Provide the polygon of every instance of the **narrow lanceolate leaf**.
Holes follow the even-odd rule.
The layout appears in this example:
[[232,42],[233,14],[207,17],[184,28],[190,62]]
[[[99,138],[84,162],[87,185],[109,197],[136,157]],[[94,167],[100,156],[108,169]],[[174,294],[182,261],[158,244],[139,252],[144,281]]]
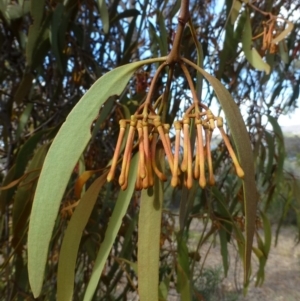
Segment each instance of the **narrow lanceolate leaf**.
[[45,144],[39,148],[30,162],[26,170],[27,177],[20,183],[14,196],[14,200],[12,212],[13,233],[13,237],[11,243],[13,247],[21,251],[22,245],[20,241],[24,234],[27,228],[27,224],[30,213],[31,206],[34,192],[34,188],[36,184],[40,170],[43,164],[49,145]]
[[244,30],[243,34],[242,39],[243,50],[246,57],[249,62],[255,69],[266,72],[266,74],[269,74],[271,69],[269,65],[265,62],[263,60],[260,55],[255,48],[252,47],[252,31],[250,19],[249,12],[247,12],[246,21],[245,20]]
[[141,196],[138,231],[138,282],[139,296],[141,301],[158,301],[159,283],[159,262],[160,240],[161,219],[163,194],[162,183],[156,176],[154,187],[147,190],[143,190]]
[[193,63],[185,59],[183,59],[186,63],[190,65],[203,75],[211,84],[224,111],[227,123],[229,127],[238,153],[239,161],[245,173],[243,180],[244,201],[245,219],[245,229],[246,233],[244,261],[244,283],[246,287],[249,282],[250,275],[251,255],[255,226],[257,202],[258,197],[255,180],[254,162],[251,144],[247,130],[239,109],[230,94],[218,80]]
[[102,22],[103,28],[104,33],[107,34],[109,30],[109,15],[106,3],[105,4],[105,0],[98,0],[98,5],[101,18]]
[[37,187],[31,213],[28,238],[28,265],[29,279],[32,291],[35,297],[39,296],[42,286],[49,244],[62,197],[64,193],[73,169],[80,156],[91,138],[91,133],[90,128],[93,121],[96,117],[101,106],[110,96],[121,94],[135,70],[145,64],[159,61],[163,61],[167,58],[163,57],[158,59],[151,59],[134,63],[117,68],[101,77],[88,91],[81,99],[73,109],[60,129],[51,146],[48,153],[43,166]]
[[189,301],[192,300],[191,289],[191,283],[190,279],[191,279],[190,275],[189,260],[188,249],[185,238],[180,234],[179,233],[176,235],[177,243],[177,290],[181,297],[181,300]]
[[159,27],[160,31],[160,45],[161,55],[167,55],[168,51],[168,45],[167,41],[168,37],[167,31],[165,25],[165,21],[164,17],[162,13],[159,13],[158,18]]
[[277,43],[281,41],[293,30],[294,26],[294,24],[290,21],[286,20],[287,24],[288,24],[287,28],[280,33],[277,37],[272,40],[272,43],[276,44]]
[[271,245],[272,235],[270,222],[267,217],[263,212],[261,212],[261,216],[263,221],[264,235],[264,242],[262,239],[259,234],[260,233],[257,233],[257,237],[258,247],[262,254],[258,257],[259,261],[259,269],[257,273],[256,282],[256,286],[261,285],[263,284],[265,276],[265,268],[267,261]]
[[82,234],[90,216],[100,191],[106,180],[107,172],[94,181],[83,196],[75,210],[69,223],[64,237],[60,253],[59,260],[57,278],[57,301],[63,301],[72,300],[75,275],[75,270],[77,255]]
[[29,103],[24,110],[20,117],[18,127],[16,133],[16,139],[19,139],[29,119],[33,106],[33,104],[31,103]]
[[[84,301],[88,301],[92,300],[94,294],[96,289],[106,261],[114,242],[122,223],[123,218],[127,210],[129,204],[131,200],[135,185],[135,180],[128,181],[128,188],[124,191],[120,191],[118,198],[111,217],[110,218],[103,242],[100,247],[90,279],[84,297]],[[136,154],[131,161],[130,168],[129,179],[136,179],[138,157]]]
[[234,0],[233,4],[232,5],[230,16],[230,20],[232,25],[234,24],[237,19],[238,16],[241,8],[242,7],[242,3],[238,0]]

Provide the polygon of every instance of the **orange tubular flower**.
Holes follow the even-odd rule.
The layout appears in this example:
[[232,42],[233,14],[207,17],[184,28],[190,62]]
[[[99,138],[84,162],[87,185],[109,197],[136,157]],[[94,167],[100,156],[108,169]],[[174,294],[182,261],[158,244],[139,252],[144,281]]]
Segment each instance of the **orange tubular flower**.
[[144,146],[145,160],[146,172],[146,176],[143,180],[143,188],[145,189],[149,187],[154,185],[152,170],[151,163],[151,159],[149,141],[149,136],[148,123],[147,121],[143,121],[143,126]]
[[204,188],[206,186],[205,169],[205,160],[203,142],[202,125],[202,121],[200,120],[196,120],[197,132],[197,142],[199,161],[200,173],[199,184],[201,188]]
[[206,142],[207,160],[208,164],[209,178],[208,182],[211,186],[215,185],[215,180],[213,172],[212,158],[211,155],[210,144],[212,136],[212,130],[208,129],[205,130],[206,138]]
[[168,147],[169,151],[172,152],[171,142],[170,139],[169,135],[170,125],[168,124],[163,124],[164,131],[166,140]]
[[188,139],[187,159],[187,174],[186,187],[189,189],[191,189],[193,184],[193,178],[192,163],[192,159],[191,146],[190,139]]
[[142,121],[138,120],[137,127],[139,139],[139,171],[138,176],[143,179],[146,177],[145,162],[144,144],[143,132],[143,128]]
[[183,136],[184,141],[183,150],[183,159],[181,165],[181,169],[183,172],[187,171],[188,165],[188,149],[190,141],[189,133],[189,129],[190,119],[187,117],[186,116],[183,120],[183,132],[184,138]]
[[244,176],[244,172],[239,163],[234,151],[226,134],[223,128],[223,121],[221,117],[218,117],[217,121],[217,125],[221,134],[225,144],[231,157],[237,173],[238,177],[243,178]]
[[171,183],[172,187],[176,187],[177,186],[179,182],[178,175],[179,157],[180,145],[180,141],[181,123],[178,121],[177,120],[174,124],[175,128],[175,133],[176,131],[175,138],[175,143],[174,162],[174,170],[173,170]]
[[[131,120],[129,132],[127,141],[124,153],[122,165],[121,169],[121,173],[119,179],[119,184],[124,191],[127,187],[123,189],[124,186],[122,185],[126,184],[127,181],[126,176],[128,174],[129,170],[129,166],[131,158],[131,153],[133,145],[134,138],[136,126],[137,121],[135,116],[131,116]],[[127,167],[128,164],[128,169]]]
[[196,139],[195,144],[195,159],[194,170],[194,174],[193,172],[194,179],[199,179],[200,174],[199,157],[198,141]]
[[[135,185],[135,189],[139,191],[143,189],[143,180],[140,176],[140,172],[141,162],[139,158],[139,160],[137,170],[137,176]],[[140,153],[139,154],[140,156]]]
[[110,182],[111,182],[114,177],[120,151],[121,145],[124,138],[126,126],[126,120],[123,119],[119,121],[120,129],[116,147],[112,161],[111,167],[109,172],[107,176],[107,181]]
[[151,161],[152,167],[155,173],[161,181],[166,181],[167,179],[165,175],[159,170],[156,164],[155,158],[158,133],[154,132],[152,137],[151,146]]
[[160,118],[157,118],[153,120],[153,123],[157,130],[160,136],[160,138],[163,144],[164,149],[166,153],[172,175],[174,175],[174,163],[173,156],[170,149],[169,148],[168,143],[166,140],[164,131],[161,123]]

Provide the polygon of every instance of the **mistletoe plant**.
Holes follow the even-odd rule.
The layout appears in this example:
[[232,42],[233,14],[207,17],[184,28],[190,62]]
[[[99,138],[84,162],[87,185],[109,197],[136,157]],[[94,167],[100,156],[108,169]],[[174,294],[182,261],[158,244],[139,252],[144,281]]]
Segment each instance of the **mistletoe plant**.
[[[160,64],[152,80],[145,100],[129,119],[121,119],[119,135],[114,154],[110,165],[89,187],[82,195],[68,225],[60,251],[57,281],[57,300],[71,300],[73,294],[74,276],[77,254],[82,233],[87,223],[100,190],[106,182],[114,181],[120,168],[118,183],[121,188],[92,272],[83,300],[91,300],[95,291],[105,264],[133,194],[134,190],[141,190],[138,230],[138,254],[137,258],[138,292],[141,300],[158,300],[160,236],[163,196],[163,182],[168,180],[168,167],[171,174],[169,179],[173,187],[180,186],[187,190],[191,189],[196,180],[202,189],[214,185],[216,181],[213,170],[213,161],[211,153],[211,141],[214,128],[218,128],[230,155],[238,177],[242,178],[245,222],[245,236],[237,234],[240,253],[244,263],[244,283],[246,287],[249,282],[252,246],[255,229],[257,196],[254,174],[254,166],[251,145],[244,121],[238,108],[228,91],[216,78],[203,70],[201,49],[189,13],[189,0],[182,0],[177,29],[172,48],[168,56],[144,60],[121,66],[109,72],[95,82],[73,109],[60,129],[50,148],[43,166],[36,191],[30,219],[28,239],[28,267],[30,284],[35,298],[40,295],[43,283],[49,245],[62,198],[73,170],[91,137],[91,126],[101,106],[112,96],[121,95],[135,72],[144,65]],[[170,87],[175,73],[175,66],[180,68],[187,82],[194,102],[186,110],[181,120],[174,121],[174,127],[166,122]],[[226,119],[235,147],[231,143],[223,128],[223,119],[213,114],[209,107],[202,103],[189,69],[197,72],[197,88],[201,87],[202,78],[206,79],[212,87],[225,113]],[[197,64],[181,56],[180,49],[182,36],[187,22],[191,31],[198,54]],[[154,99],[156,82],[165,68],[168,75],[163,94]],[[179,272],[178,280],[184,288],[185,299],[190,295],[190,280],[183,269],[178,266]],[[181,140],[183,142],[181,155]]]

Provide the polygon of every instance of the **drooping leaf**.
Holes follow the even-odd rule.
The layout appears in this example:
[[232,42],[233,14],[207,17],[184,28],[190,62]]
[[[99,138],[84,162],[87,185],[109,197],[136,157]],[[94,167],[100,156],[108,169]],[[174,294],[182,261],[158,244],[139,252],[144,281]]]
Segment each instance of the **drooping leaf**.
[[225,68],[228,64],[228,62],[235,60],[237,55],[238,43],[240,42],[241,34],[243,30],[245,21],[245,15],[244,13],[239,17],[235,31],[234,29],[234,25],[230,23],[232,22],[227,22],[226,30],[225,33],[225,37],[222,50],[219,57],[220,62],[218,71],[216,72],[216,76],[217,78],[221,78],[224,74],[224,70]]
[[157,34],[155,26],[149,21],[149,36],[151,41],[152,41],[150,46],[151,52],[152,52],[154,56],[158,56],[158,50],[160,43],[160,38]]
[[282,60],[285,64],[288,64],[289,62],[289,53],[287,45],[288,44],[284,41],[286,40],[281,40],[283,41],[280,41],[278,45],[279,45],[279,50],[280,56]]
[[267,261],[271,245],[272,235],[270,222],[267,217],[263,212],[261,212],[262,220],[263,220],[264,236],[264,241],[263,241],[258,232],[257,235],[258,249],[261,253],[259,257],[258,255],[259,263],[259,268],[257,273],[256,282],[256,286],[261,285],[263,284],[265,277],[265,268]]
[[30,67],[32,65],[34,58],[34,52],[36,51],[35,47],[37,42],[38,42],[40,35],[40,27],[43,19],[45,3],[45,0],[31,0],[31,10],[30,10],[33,20],[33,24],[30,26],[28,34],[28,38],[26,48],[26,53],[27,63]]
[[19,105],[20,105],[24,98],[29,94],[32,84],[33,78],[34,78],[32,74],[31,73],[27,73],[25,74],[24,74],[22,79],[15,93],[14,97],[14,101]]
[[[227,231],[223,228],[222,227],[219,231],[220,243],[220,248],[222,259],[224,272],[224,276],[227,277],[227,275],[229,267],[229,256],[227,244],[227,235],[228,235]],[[224,228],[225,224],[225,222],[223,225]]]
[[25,127],[27,123],[31,113],[33,106],[33,104],[31,103],[29,103],[24,110],[20,117],[18,127],[16,133],[16,138],[19,139],[21,134]]
[[147,190],[143,190],[141,195],[139,219],[138,232],[138,280],[139,296],[141,301],[158,301],[159,283],[159,262],[160,240],[161,223],[163,192],[162,182],[156,177],[154,187]]
[[63,4],[62,3],[58,3],[55,9],[52,17],[51,28],[51,40],[50,38],[52,50],[57,62],[58,68],[61,74],[63,74],[64,70],[63,53],[63,49],[64,47],[63,42],[60,38],[61,34],[65,35],[63,23],[64,24],[69,21],[68,20],[65,15],[65,8]]
[[226,117],[226,121],[228,125],[233,138],[234,143],[236,147],[240,164],[244,171],[245,175],[243,179],[244,202],[245,220],[246,239],[245,242],[244,267],[244,285],[247,286],[249,282],[250,276],[251,255],[252,249],[253,239],[255,228],[255,222],[257,203],[258,198],[255,180],[254,162],[251,144],[247,130],[241,114],[238,107],[232,98],[230,94],[218,80],[206,72],[194,63],[190,62],[183,58],[184,62],[190,65],[203,75],[209,82],[212,86],[223,109]]
[[169,277],[165,277],[163,281],[160,282],[159,287],[159,301],[167,301],[167,300],[169,289],[170,280]]
[[[128,186],[126,190],[119,193],[116,204],[114,208],[108,224],[103,242],[101,244],[93,269],[84,297],[84,301],[88,301],[92,300],[94,294],[98,284],[101,275],[106,261],[122,223],[123,218],[126,212],[132,197],[133,192],[135,187],[135,180],[128,181]],[[130,166],[129,179],[136,179],[138,156],[139,155],[135,155],[132,159]]]
[[[43,134],[44,134],[48,131],[40,131],[35,134],[26,141],[18,153],[15,164],[9,171],[3,183],[3,186],[7,186],[12,182],[22,177],[26,167],[33,154],[34,150],[39,142]],[[0,210],[4,210],[5,204],[12,201],[12,197],[16,189],[16,185],[12,185],[9,189],[0,192]]]
[[[221,217],[222,221],[221,223],[222,229],[224,229],[226,233],[226,237],[221,237],[221,239],[226,240],[226,244],[230,237],[230,233],[234,231],[236,238],[239,254],[242,259],[244,258],[245,254],[245,239],[240,228],[234,220],[232,212],[228,210],[225,199],[221,192],[215,187],[213,187],[212,190],[213,193],[218,202],[217,203],[217,210]],[[227,259],[228,253],[227,247],[224,246],[224,242],[221,240],[221,252],[224,268],[224,272],[228,264]],[[219,234],[222,235],[224,234]]]
[[79,246],[83,231],[89,219],[91,213],[93,209],[99,193],[101,189],[106,182],[107,173],[105,173],[96,179],[87,190],[81,199],[74,212],[69,223],[64,236],[60,252],[59,259],[57,277],[57,301],[63,301],[72,300],[74,284],[76,262]]
[[180,8],[181,1],[180,0],[176,0],[175,4],[173,6],[172,4],[172,9],[170,13],[170,18],[173,18],[179,10]]
[[129,10],[125,10],[125,11],[118,14],[114,16],[111,20],[111,25],[116,22],[124,18],[126,18],[135,17],[139,15],[141,13],[137,10],[135,9],[127,9]]
[[231,24],[233,25],[235,22],[239,14],[240,10],[242,6],[242,3],[238,0],[234,0],[232,6],[230,17]]
[[97,1],[100,14],[102,22],[103,28],[104,33],[107,34],[109,31],[109,15],[106,3],[105,4],[105,0],[99,0]]
[[105,119],[111,111],[116,100],[116,97],[110,97],[105,103],[103,106],[103,107],[100,112],[99,116],[92,131],[92,142],[95,138],[97,133],[98,133],[100,125],[105,121]]
[[[138,218],[138,213],[136,213],[133,218],[128,218],[129,221],[130,219],[129,225],[126,232],[123,243],[122,244],[122,248],[118,255],[120,256],[118,257],[125,257],[130,258],[129,256],[135,251],[132,247],[132,236],[134,231],[135,231]],[[111,268],[110,269],[107,275],[107,279],[112,279],[114,280],[110,282],[108,289],[108,291],[112,291],[116,286],[123,275],[123,270],[119,271],[118,275],[116,276],[115,274],[119,267],[120,266],[118,262],[115,262]],[[133,270],[135,271],[137,276],[137,264],[135,261],[132,266]]]
[[294,26],[294,25],[291,21],[287,20],[286,21],[288,25],[287,28],[286,28],[277,36],[272,40],[272,43],[276,44],[277,43],[281,41],[293,30]]
[[265,135],[265,136],[268,148],[267,147],[268,157],[267,164],[265,168],[265,175],[263,183],[269,181],[271,174],[272,171],[274,158],[275,150],[274,148],[275,140],[272,135],[268,132],[266,130]]
[[20,150],[17,156],[16,161],[16,165],[15,178],[17,178],[21,177],[36,147],[42,137],[47,131],[40,131],[35,134],[26,141]]
[[23,246],[19,243],[24,232],[27,228],[26,224],[27,224],[30,212],[34,191],[35,186],[44,160],[47,152],[48,147],[47,143],[39,148],[30,162],[25,172],[29,174],[19,185],[15,194],[14,199],[12,214],[13,229],[13,233],[12,246],[16,249],[18,245],[18,250]]
[[163,56],[167,55],[168,51],[168,46],[167,41],[168,35],[167,37],[167,32],[165,24],[165,20],[163,14],[160,12],[158,15],[159,30],[160,34],[160,40],[159,42],[161,54]]
[[281,182],[283,175],[283,171],[285,156],[286,156],[284,139],[282,131],[280,126],[278,123],[277,119],[271,116],[268,116],[268,120],[271,124],[273,128],[275,134],[277,147],[277,160],[276,179],[276,183],[279,185]]
[[243,34],[242,39],[243,50],[246,57],[249,62],[255,69],[266,72],[266,74],[269,74],[271,70],[270,66],[265,62],[263,60],[256,49],[252,47],[252,31],[250,19],[249,12],[247,12],[245,25],[244,26],[244,30]]
[[136,69],[145,64],[159,61],[163,61],[167,58],[163,57],[158,59],[151,59],[134,63],[117,68],[100,78],[88,91],[81,99],[73,109],[60,129],[50,148],[43,166],[37,187],[34,200],[30,219],[28,239],[28,265],[29,277],[31,288],[35,297],[39,295],[41,291],[49,244],[61,200],[73,169],[75,165],[91,137],[90,127],[98,112],[99,108],[111,95],[119,95],[123,90]]
[[30,11],[30,4],[31,4],[29,0],[25,0],[22,4],[14,3],[7,5],[5,13],[9,20],[12,20],[20,18],[26,14]]
[[191,287],[190,274],[189,261],[188,248],[184,237],[183,237],[180,233],[176,235],[177,241],[177,290],[181,297],[181,300],[185,300],[189,301],[192,300],[191,295]]
[[134,39],[133,39],[136,27],[136,25],[137,17],[133,17],[131,21],[127,31],[127,33],[125,37],[124,44],[123,53],[122,64],[127,64],[130,59],[133,49],[137,47],[137,41]]

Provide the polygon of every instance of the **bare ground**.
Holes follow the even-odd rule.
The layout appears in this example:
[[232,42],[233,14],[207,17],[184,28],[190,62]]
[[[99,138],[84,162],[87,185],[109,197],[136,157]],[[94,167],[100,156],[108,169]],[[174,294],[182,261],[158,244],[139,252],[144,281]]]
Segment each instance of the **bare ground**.
[[[295,244],[296,230],[291,226],[281,228],[277,247],[274,247],[275,235],[275,227],[273,231],[272,245],[265,270],[265,283],[260,287],[255,287],[255,275],[258,268],[258,262],[254,254],[252,261],[252,273],[254,275],[250,284],[247,296],[243,298],[242,291],[242,285],[243,273],[241,263],[237,258],[237,252],[236,247],[232,245],[229,249],[230,259],[230,267],[228,275],[221,283],[219,289],[219,298],[216,300],[228,300],[226,297],[227,293],[238,293],[237,300],[242,301],[254,301],[258,300],[263,301],[296,301],[300,300],[300,245]],[[220,248],[217,242],[214,247],[212,247],[206,260],[205,267],[217,268],[222,266],[222,261],[220,253]],[[209,242],[201,249],[201,257],[204,257],[209,247]]]

